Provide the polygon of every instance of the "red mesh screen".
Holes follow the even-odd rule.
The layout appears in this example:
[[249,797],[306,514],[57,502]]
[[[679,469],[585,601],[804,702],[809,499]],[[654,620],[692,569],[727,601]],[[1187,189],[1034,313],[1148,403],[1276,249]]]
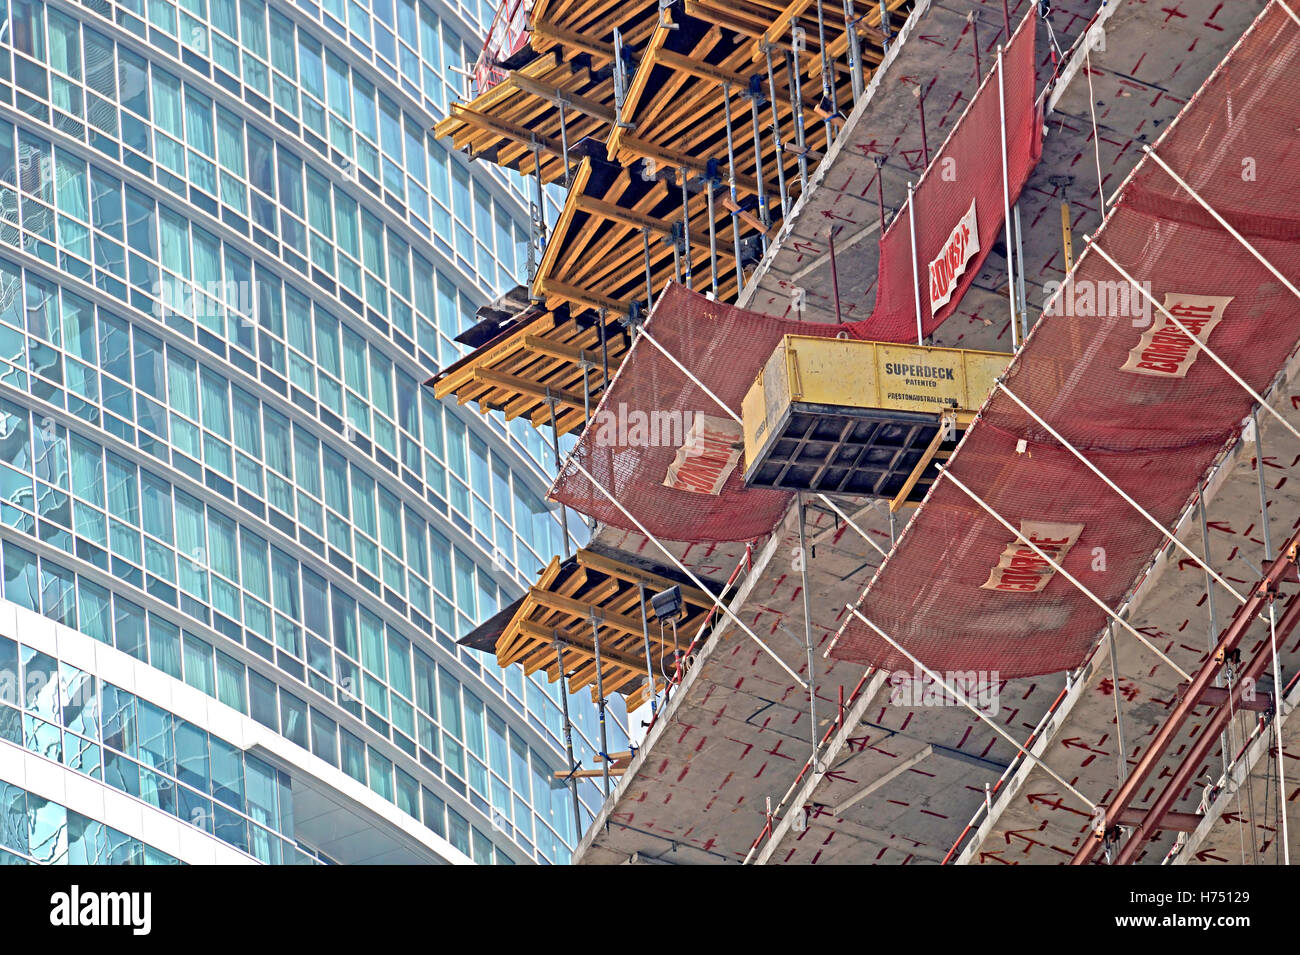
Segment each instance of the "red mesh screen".
[[[664,487],[663,483],[682,440],[663,440],[663,429],[680,429],[697,414],[724,417],[717,405],[654,346],[641,341],[629,352],[572,456],[655,536],[685,541],[734,541],[769,533],[790,504],[787,492],[744,488],[741,461],[716,496]],[[744,395],[784,334],[844,336],[877,341],[916,341],[916,321],[909,218],[906,213],[897,216],[880,243],[879,296],[870,318],[837,326],[774,318],[713,301],[673,284],[662,293],[645,325],[649,333],[737,414]],[[923,327],[927,335],[950,315],[1001,233],[1004,219],[998,73],[992,70],[915,190],[918,271],[920,275]],[[1035,103],[1035,17],[1030,10],[1004,54],[1009,180],[1013,203],[1037,161],[1041,145],[1041,121]],[[939,255],[974,199],[980,250],[969,259],[949,301],[931,315],[926,265]],[[610,525],[633,531],[634,525],[568,461],[553,486],[550,497]],[[653,421],[662,426],[636,433],[637,423]]]
[[[1172,527],[1220,450],[1236,438],[1254,400],[1205,354],[1179,362],[1188,339],[1162,334],[1144,356],[1155,376],[1121,370],[1146,331],[1118,307],[1097,318],[1066,314],[1060,297],[1055,311],[1040,320],[1006,375],[1007,387],[1163,524]],[[861,612],[933,669],[997,670],[1004,679],[1076,667],[1085,659],[1107,618],[1081,591],[1058,573],[1041,592],[999,592],[981,588],[1013,536],[942,475],[861,600]],[[1300,94],[1300,28],[1272,4],[1158,142],[1154,151],[1286,276],[1300,277],[1300,191],[1295,188],[1296,99]],[[1300,333],[1296,298],[1149,158],[1143,158],[1094,241],[1139,282],[1150,282],[1154,297],[1231,296],[1207,344],[1259,393],[1267,389],[1294,350]],[[1009,521],[1079,522],[1085,529],[1061,565],[1112,608],[1119,606],[1164,538],[1000,391],[995,391],[950,463],[953,474]],[[829,655],[837,659],[892,668],[911,668],[905,659],[850,615]],[[1074,301],[1090,287],[1097,294],[1122,277],[1091,248],[1075,268]]]

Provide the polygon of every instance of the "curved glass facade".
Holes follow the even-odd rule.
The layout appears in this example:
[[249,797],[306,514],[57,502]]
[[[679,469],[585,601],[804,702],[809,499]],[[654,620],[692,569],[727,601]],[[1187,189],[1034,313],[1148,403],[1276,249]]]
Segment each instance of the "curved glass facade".
[[[565,861],[577,837],[569,789],[553,777],[564,765],[558,690],[453,642],[514,597],[565,543],[543,498],[550,461],[543,437],[523,423],[484,418],[435,402],[419,382],[460,353],[452,338],[497,291],[522,279],[531,212],[519,177],[450,157],[429,133],[476,51],[487,8],[382,0],[268,5],[260,0],[10,0],[0,57],[0,549],[4,598],[123,651],[265,725],[394,804],[476,862]],[[574,701],[578,758],[591,761],[594,715]],[[148,802],[137,772],[103,780]],[[595,784],[582,783],[583,824],[600,801]]]

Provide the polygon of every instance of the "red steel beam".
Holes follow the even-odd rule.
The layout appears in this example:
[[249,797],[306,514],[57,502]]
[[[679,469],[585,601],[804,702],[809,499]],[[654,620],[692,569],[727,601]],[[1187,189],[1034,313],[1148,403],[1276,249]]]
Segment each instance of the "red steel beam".
[[[1218,741],[1231,716],[1232,708],[1224,707],[1216,710],[1187,754],[1182,757],[1172,777],[1152,805],[1143,822],[1129,836],[1116,858],[1116,865],[1130,865],[1145,845],[1159,829],[1164,828],[1163,818]],[[1272,660],[1272,641],[1265,641],[1259,650],[1234,683],[1232,693],[1234,702],[1240,698],[1247,681],[1258,679]],[[1280,647],[1300,620],[1300,596],[1292,598],[1282,618],[1277,624],[1277,643]]]
[[[1178,732],[1196,706],[1201,705],[1206,690],[1211,687],[1220,667],[1219,659],[1237,646],[1255,619],[1266,607],[1288,569],[1294,569],[1296,551],[1300,544],[1300,530],[1297,530],[1283,547],[1280,555],[1268,568],[1265,576],[1245,603],[1238,607],[1231,622],[1224,630],[1216,647],[1185,689],[1180,699],[1106,809],[1103,831],[1115,826],[1175,738]],[[1071,865],[1088,864],[1101,846],[1101,840],[1085,837],[1072,860]],[[1150,826],[1152,818],[1149,814],[1146,826]],[[1152,831],[1144,827],[1138,831]]]

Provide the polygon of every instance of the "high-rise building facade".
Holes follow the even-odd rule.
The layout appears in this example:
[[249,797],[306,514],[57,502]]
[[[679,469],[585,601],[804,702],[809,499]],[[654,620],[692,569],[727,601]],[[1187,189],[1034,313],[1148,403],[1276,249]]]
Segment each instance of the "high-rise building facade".
[[[0,855],[5,861],[566,862],[578,833],[565,771],[558,688],[456,644],[455,639],[515,597],[564,544],[556,516],[543,501],[551,455],[537,431],[435,401],[421,382],[460,353],[453,339],[492,296],[525,278],[531,192],[523,179],[449,155],[430,132],[460,89],[494,11],[487,4],[390,0],[9,0],[0,41]],[[575,704],[577,757],[590,759],[595,718]],[[581,825],[600,801],[594,784],[582,783]]]

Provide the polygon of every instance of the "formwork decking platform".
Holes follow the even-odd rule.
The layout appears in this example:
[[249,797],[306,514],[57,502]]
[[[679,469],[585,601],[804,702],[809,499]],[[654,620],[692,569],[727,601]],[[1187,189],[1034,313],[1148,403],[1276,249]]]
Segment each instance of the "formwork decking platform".
[[[599,635],[600,679],[606,694],[616,692],[626,696],[629,712],[644,703],[648,692],[647,653],[654,671],[656,689],[661,691],[672,677],[677,664],[676,649],[685,650],[691,638],[713,614],[713,603],[705,594],[665,568],[651,570],[614,552],[585,548],[568,559],[554,558],[526,594],[459,642],[497,655],[498,666],[522,665],[526,674],[544,670],[552,683],[560,678],[561,657],[570,693],[588,689],[594,701],[597,696],[597,651],[593,623]],[[681,588],[683,612],[673,625],[656,620],[649,598],[675,585]]]

